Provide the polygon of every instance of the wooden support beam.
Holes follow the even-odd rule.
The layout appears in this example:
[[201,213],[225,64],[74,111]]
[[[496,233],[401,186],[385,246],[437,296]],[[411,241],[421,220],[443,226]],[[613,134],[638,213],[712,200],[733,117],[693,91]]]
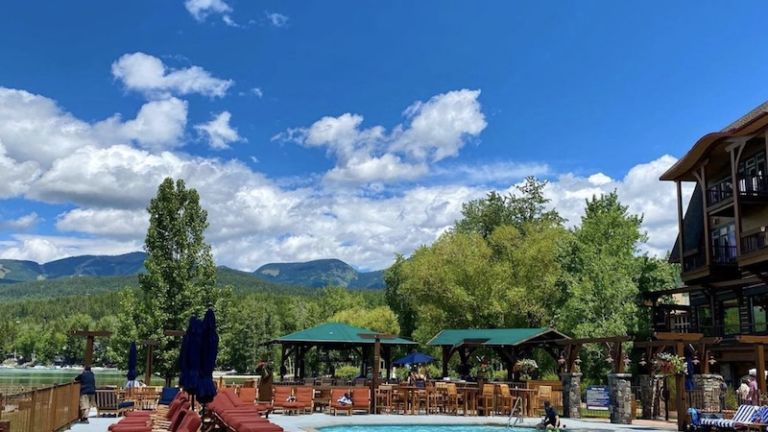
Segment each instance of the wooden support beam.
[[[676,402],[678,431],[684,431],[687,415],[687,407],[684,402],[688,399],[685,396],[685,390],[684,375],[675,375],[676,389]],[[680,357],[684,357],[685,353],[684,351],[685,343],[681,341],[675,343],[676,355]]]
[[614,370],[618,373],[624,373],[623,349],[622,342],[615,342],[615,347]]
[[83,366],[86,367],[90,367],[92,364],[94,348],[95,337],[108,337],[112,335],[112,332],[108,331],[100,330],[95,331],[81,330],[75,330],[70,333],[75,336],[86,337],[86,346],[84,355]]
[[765,362],[765,344],[756,344],[755,347],[756,375],[757,375],[758,386],[761,395],[765,395],[766,391]]
[[154,351],[155,347],[159,346],[159,342],[157,340],[149,339],[141,342],[143,346],[147,347],[146,361],[145,372],[145,383],[147,386],[151,386],[151,382],[153,371],[153,361]]
[[688,343],[701,341],[700,340],[705,336],[701,333],[690,333],[668,332],[655,332],[654,336],[657,340],[670,341],[688,342]]

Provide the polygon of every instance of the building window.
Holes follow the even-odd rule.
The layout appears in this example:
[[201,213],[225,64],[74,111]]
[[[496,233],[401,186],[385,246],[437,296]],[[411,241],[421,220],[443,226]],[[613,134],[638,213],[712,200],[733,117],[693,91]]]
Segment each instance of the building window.
[[737,300],[730,300],[722,303],[723,311],[723,315],[724,335],[731,335],[738,334],[740,331],[739,310]]
[[698,331],[703,333],[708,336],[713,336],[715,335],[713,327],[711,311],[709,307],[705,306],[699,306],[697,309],[697,317]]
[[753,156],[742,161],[739,165],[739,178],[748,178],[765,175],[766,169],[766,163],[765,152],[759,152]]

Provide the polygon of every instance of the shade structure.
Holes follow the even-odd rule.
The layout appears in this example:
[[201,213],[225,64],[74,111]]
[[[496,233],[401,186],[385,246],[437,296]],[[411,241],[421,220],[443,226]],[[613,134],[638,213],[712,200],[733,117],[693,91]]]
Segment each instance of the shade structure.
[[135,342],[131,342],[128,355],[127,373],[126,375],[127,381],[135,381],[138,375],[137,370],[137,350]]
[[215,315],[212,309],[209,308],[204,317],[202,324],[200,351],[200,372],[197,390],[197,398],[199,402],[205,404],[212,401],[216,393],[216,388],[213,379],[213,373],[216,363],[218,350],[219,338],[217,332]]
[[425,364],[434,361],[433,357],[423,353],[417,352],[413,352],[401,358],[395,360],[393,363],[394,364],[399,366],[402,365]]
[[180,376],[180,382],[185,391],[191,395],[196,395],[199,387],[200,365],[201,358],[200,353],[202,341],[202,321],[195,316],[190,318],[185,337],[186,345],[183,350],[183,354],[180,358],[181,371]]

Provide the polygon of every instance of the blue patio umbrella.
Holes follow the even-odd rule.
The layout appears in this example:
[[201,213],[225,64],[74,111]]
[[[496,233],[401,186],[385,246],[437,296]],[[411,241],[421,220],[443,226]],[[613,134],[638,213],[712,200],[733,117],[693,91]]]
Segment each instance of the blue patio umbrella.
[[185,387],[184,381],[186,377],[185,377],[186,357],[187,354],[188,338],[186,331],[182,337],[179,354],[178,360],[179,374],[179,386],[183,388]]
[[202,323],[197,317],[193,316],[190,319],[186,334],[186,347],[184,354],[181,358],[182,368],[180,380],[183,384],[184,389],[191,395],[197,395],[200,371],[200,350],[202,339]]
[[128,358],[127,373],[126,375],[127,381],[135,381],[138,375],[137,370],[137,350],[135,342],[131,342],[129,349]]
[[200,349],[200,372],[197,393],[198,402],[205,404],[212,401],[216,393],[216,388],[213,379],[213,373],[216,363],[218,350],[219,338],[217,332],[215,315],[212,309],[208,308],[202,323],[202,335]]
[[690,392],[694,390],[695,386],[693,378],[694,372],[694,367],[690,353],[686,353],[685,359],[686,365],[685,388],[686,392]]
[[417,352],[413,352],[405,356],[394,361],[393,364],[398,365],[425,364],[434,361],[434,358],[426,354]]

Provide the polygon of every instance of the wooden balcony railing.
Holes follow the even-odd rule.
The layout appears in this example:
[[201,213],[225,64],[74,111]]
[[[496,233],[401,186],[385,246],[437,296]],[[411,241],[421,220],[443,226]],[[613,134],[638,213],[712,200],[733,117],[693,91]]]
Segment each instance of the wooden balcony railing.
[[712,259],[713,263],[723,265],[731,264],[735,262],[737,255],[735,246],[714,246],[713,249]]
[[718,204],[725,200],[729,199],[733,196],[732,189],[721,185],[717,185],[707,189],[707,203],[710,207]]
[[766,232],[758,232],[753,234],[742,237],[742,253],[749,253],[766,248]]
[[0,407],[5,407],[0,412],[0,421],[9,421],[11,426],[10,430],[14,432],[52,432],[60,430],[77,421],[79,417],[79,401],[80,383],[69,383],[41,388],[11,395],[0,395]]
[[741,196],[754,197],[768,197],[768,177],[761,175],[752,175],[754,176],[749,176],[739,179],[739,193]]

